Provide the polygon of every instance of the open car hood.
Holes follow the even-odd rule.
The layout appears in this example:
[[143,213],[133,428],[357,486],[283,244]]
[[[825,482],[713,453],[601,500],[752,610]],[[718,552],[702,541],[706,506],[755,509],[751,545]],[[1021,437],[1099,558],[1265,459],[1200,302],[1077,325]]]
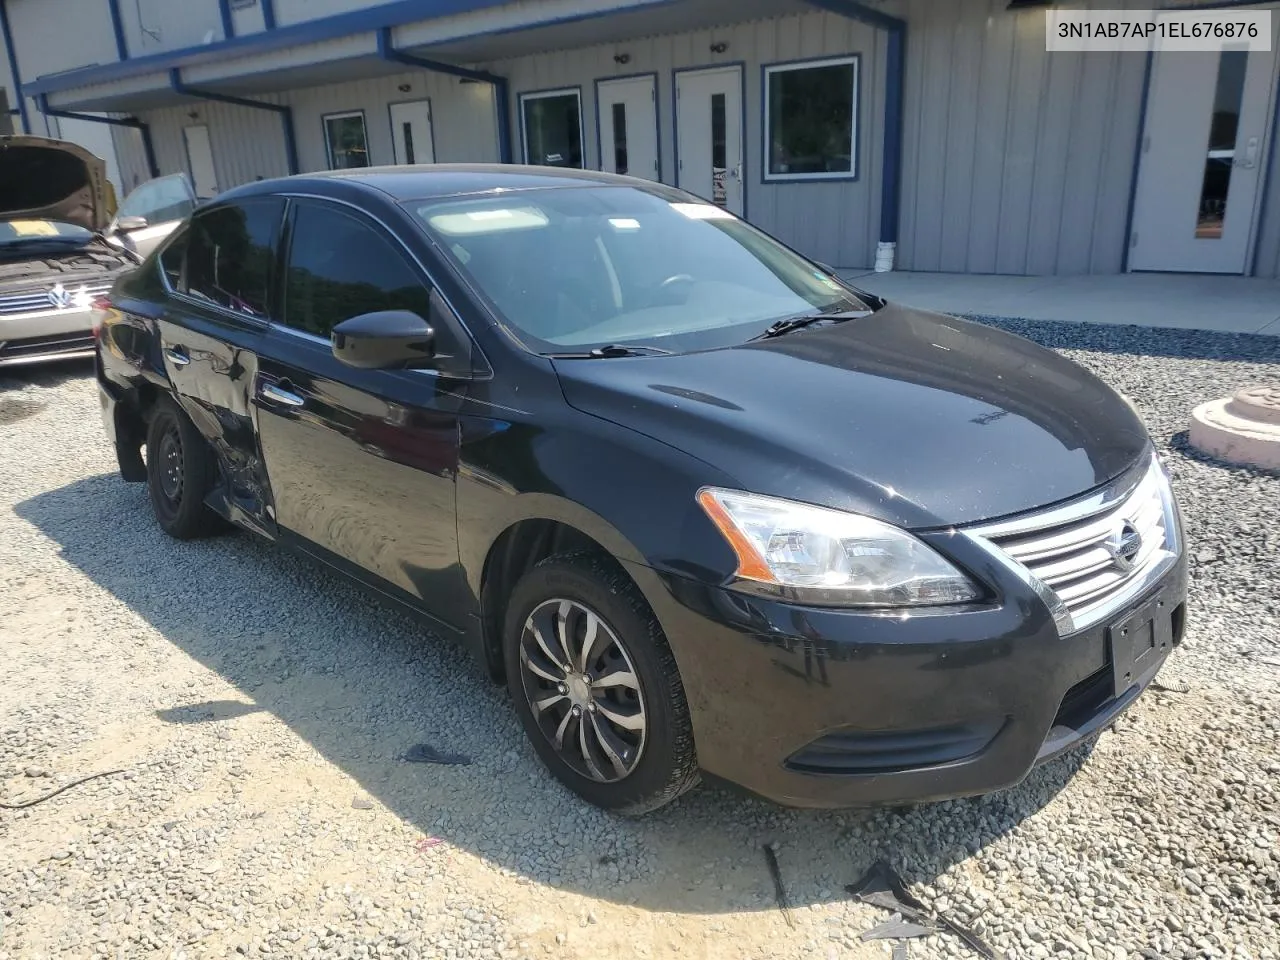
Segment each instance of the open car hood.
[[80,146],[71,142],[24,135],[20,136],[0,136],[0,222],[19,220],[49,220],[71,223],[96,232],[106,227],[110,219],[107,207],[105,162]]

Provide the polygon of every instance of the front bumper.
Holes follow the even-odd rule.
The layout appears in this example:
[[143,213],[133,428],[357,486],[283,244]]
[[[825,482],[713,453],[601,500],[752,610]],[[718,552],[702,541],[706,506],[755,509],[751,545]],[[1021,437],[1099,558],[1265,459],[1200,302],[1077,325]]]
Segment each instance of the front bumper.
[[94,348],[92,329],[92,309],[87,308],[58,310],[12,316],[0,316],[0,367],[92,356]]
[[[1060,637],[1047,607],[1031,594],[1007,594],[999,604],[954,611],[887,614],[805,607],[763,600],[628,564],[663,626],[679,666],[690,705],[699,760],[706,773],[788,806],[845,807],[937,800],[987,793],[1016,784],[1036,765],[1068,749],[1114,721],[1149,684],[1184,630],[1187,581],[1185,555],[1106,622]],[[1111,629],[1148,604],[1164,618],[1163,647],[1157,645],[1137,670],[1125,655],[1113,662]]]

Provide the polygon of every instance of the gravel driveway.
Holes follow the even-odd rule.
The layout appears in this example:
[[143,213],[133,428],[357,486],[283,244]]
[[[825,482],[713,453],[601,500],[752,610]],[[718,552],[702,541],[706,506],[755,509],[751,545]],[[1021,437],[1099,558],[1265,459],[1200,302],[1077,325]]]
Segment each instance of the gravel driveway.
[[[1189,456],[1181,438],[1192,405],[1260,379],[1280,380],[1280,338],[1006,322],[1088,364],[1135,401],[1167,454],[1188,522],[1194,576],[1189,637],[1161,675],[1164,683],[1094,745],[1043,767],[1017,788],[986,798],[875,814],[790,812],[706,786],[643,822],[618,821],[579,803],[539,767],[505,699],[462,654],[333,576],[242,534],[186,545],[167,540],[152,521],[142,487],[121,483],[102,433],[91,372],[79,366],[0,375],[0,801],[18,801],[95,771],[121,769],[23,811],[0,810],[0,958],[63,956],[657,957],[886,958],[889,946],[857,937],[888,914],[852,902],[844,890],[878,857],[890,858],[921,900],[976,930],[1011,957],[1278,957],[1280,917],[1280,480]],[[470,766],[407,764],[397,758],[419,741],[475,759]],[[911,957],[969,957],[959,939],[941,935],[911,942]],[[774,843],[791,910],[779,910],[761,845]]]

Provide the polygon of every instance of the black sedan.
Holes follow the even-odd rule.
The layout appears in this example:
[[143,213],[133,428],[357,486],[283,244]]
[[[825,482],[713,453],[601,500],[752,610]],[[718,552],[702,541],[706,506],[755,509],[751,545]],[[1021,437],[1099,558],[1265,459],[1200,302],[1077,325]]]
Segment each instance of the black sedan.
[[309,555],[428,619],[438,633],[457,637],[510,692],[535,749],[560,780],[595,805],[637,814],[674,800],[704,773],[789,805],[843,806],[944,798],[993,791],[1110,724],[1146,687],[1184,631],[1186,582],[1178,509],[1147,433],[1128,403],[1087,371],[1025,340],[985,326],[896,306],[856,289],[720,208],[666,186],[609,175],[539,168],[442,167],[361,170],[259,182],[229,192],[202,209],[113,291],[98,315],[98,372],[104,417],[125,480],[146,481],[160,526],[180,540],[234,525]]

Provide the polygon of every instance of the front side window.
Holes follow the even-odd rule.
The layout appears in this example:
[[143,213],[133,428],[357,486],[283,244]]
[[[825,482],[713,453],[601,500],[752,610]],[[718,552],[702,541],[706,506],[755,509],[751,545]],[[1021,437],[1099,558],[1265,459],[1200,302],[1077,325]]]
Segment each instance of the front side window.
[[345,320],[364,313],[389,310],[408,310],[427,320],[430,315],[430,291],[403,254],[388,238],[363,221],[333,208],[317,204],[299,204],[292,229],[284,308],[284,322],[290,327],[328,339],[333,327]]
[[195,208],[195,198],[185,174],[174,174],[144,183],[129,194],[119,206],[116,218],[131,217],[143,217],[150,225],[184,219]]
[[765,67],[765,180],[846,179],[856,175],[856,144],[859,60],[856,56]]
[[283,208],[283,200],[264,196],[221,205],[198,214],[192,221],[187,234],[186,283],[179,289],[191,297],[255,319],[265,319],[268,311],[268,294],[275,239]]
[[870,309],[851,289],[718,206],[684,200],[682,195],[628,187],[578,187],[476,198],[407,203],[440,247],[529,348],[542,353],[572,352],[606,344],[645,345],[676,351],[706,348],[744,341],[785,316]]
[[578,90],[562,90],[521,95],[525,163],[536,165],[575,168],[583,168],[582,122],[580,96]]
[[327,115],[323,119],[329,168],[335,170],[361,168],[370,166],[365,118],[362,111]]

